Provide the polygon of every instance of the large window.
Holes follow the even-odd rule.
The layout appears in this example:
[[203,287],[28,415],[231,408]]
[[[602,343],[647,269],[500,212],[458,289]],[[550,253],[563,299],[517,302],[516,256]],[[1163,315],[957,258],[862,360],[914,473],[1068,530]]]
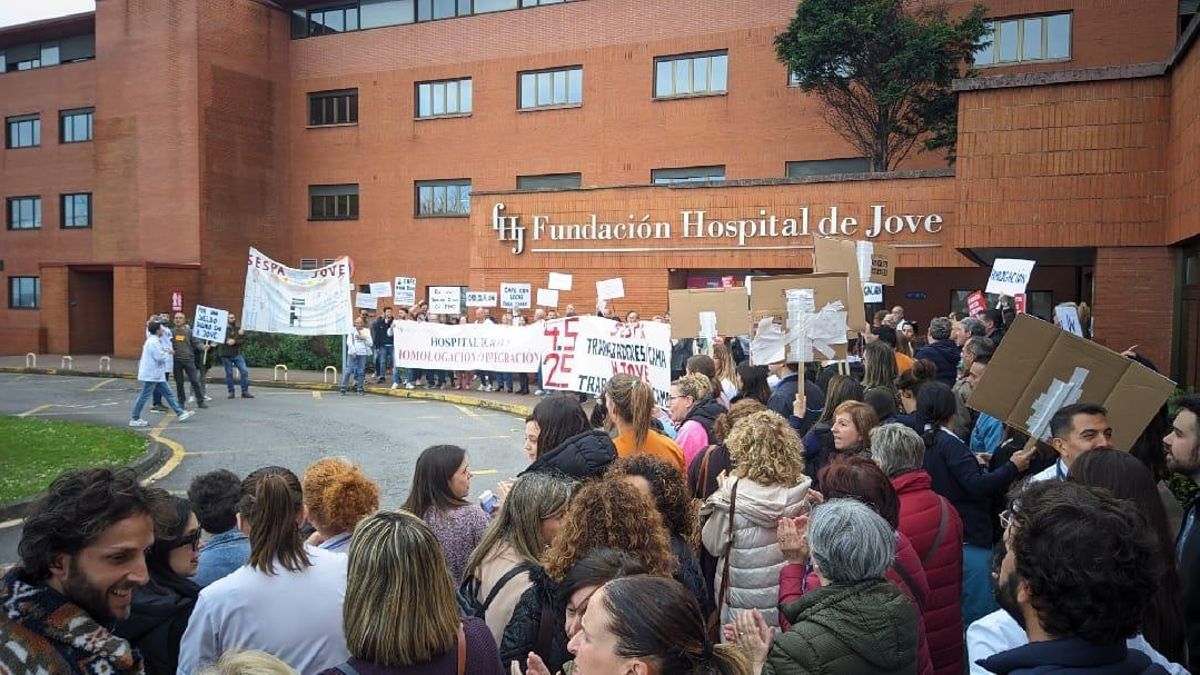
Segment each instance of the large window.
[[721,181],[725,179],[725,166],[702,166],[700,167],[672,168],[656,169],[652,170],[652,183],[656,185],[663,185],[681,183],[715,181]]
[[26,230],[39,229],[41,225],[41,198],[36,196],[23,196],[21,197],[11,197],[6,200],[7,212],[7,222],[9,230]]
[[300,259],[300,265],[299,269],[304,270],[314,270],[318,268],[319,259]]
[[340,185],[314,185],[309,187],[310,212],[309,220],[350,220],[357,219],[359,215],[359,186],[355,184],[342,184]]
[[467,114],[472,111],[472,78],[462,78],[450,80],[431,82],[421,82],[416,84],[416,105],[417,117],[422,118]]
[[719,94],[727,91],[727,77],[728,57],[726,51],[693,54],[656,58],[655,63],[655,98],[665,98],[685,96]]
[[[1049,291],[1026,291],[1026,313],[1050,321],[1053,317],[1053,293]],[[950,303],[950,311],[966,314],[968,305],[967,297],[976,291],[972,289],[957,289],[951,291]],[[986,294],[988,307],[995,307],[1001,295],[996,294]]]
[[61,208],[60,227],[65,228],[86,228],[92,226],[92,193],[87,193],[61,194]]
[[471,183],[469,179],[457,179],[453,180],[419,181],[415,182],[416,197],[416,216],[445,217],[467,217],[470,212],[470,203]]
[[581,173],[561,173],[559,174],[550,174],[517,176],[516,187],[520,190],[542,190],[579,188],[581,184]]
[[40,277],[12,276],[9,280],[9,307],[13,309],[36,309],[40,307]]
[[291,10],[291,38],[300,38],[395,25],[411,24],[416,21],[430,21],[523,8],[572,2],[576,0],[358,0],[358,2],[343,2],[330,5],[315,4],[311,7],[298,7]]
[[17,148],[34,147],[40,145],[40,115],[34,114],[6,118],[6,147],[12,149]]
[[358,89],[347,89],[346,90],[315,92],[308,94],[309,108],[309,126],[317,126],[352,124],[357,123],[359,118],[358,101]]
[[858,158],[831,159],[825,160],[807,160],[790,162],[786,162],[786,177],[799,177],[870,172],[870,161],[864,157]]
[[87,109],[67,110],[60,111],[59,139],[61,143],[69,143],[84,142],[93,140],[93,122],[94,112],[92,108]]
[[999,19],[985,23],[984,45],[975,54],[975,65],[983,66],[1050,60],[1070,59],[1071,51],[1071,13],[1050,15]]
[[357,2],[350,4],[311,9],[307,11],[307,19],[306,30],[308,36],[324,35],[359,30],[359,10]]
[[471,0],[417,0],[417,21],[425,21],[452,18],[459,16],[467,16],[471,14]]
[[533,109],[551,107],[560,107],[582,105],[582,66],[571,67],[519,73],[519,85],[520,91],[519,108],[524,109]]

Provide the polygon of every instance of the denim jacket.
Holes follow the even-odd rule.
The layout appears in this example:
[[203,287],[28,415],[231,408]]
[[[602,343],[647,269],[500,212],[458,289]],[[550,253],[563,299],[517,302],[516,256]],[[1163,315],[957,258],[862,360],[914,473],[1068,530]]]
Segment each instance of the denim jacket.
[[200,552],[198,570],[192,581],[198,585],[204,587],[226,576],[244,565],[249,557],[251,547],[247,536],[236,528],[213,536]]

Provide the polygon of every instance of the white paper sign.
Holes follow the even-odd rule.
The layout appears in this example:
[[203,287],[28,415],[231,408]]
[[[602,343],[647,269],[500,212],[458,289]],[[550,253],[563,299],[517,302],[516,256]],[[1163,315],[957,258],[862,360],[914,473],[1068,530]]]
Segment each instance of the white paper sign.
[[1063,330],[1074,334],[1083,338],[1083,332],[1080,324],[1079,313],[1077,308],[1071,305],[1064,305],[1055,306],[1055,323]]
[[378,298],[372,294],[360,292],[356,294],[355,307],[361,309],[375,310],[377,308]]
[[985,292],[991,294],[1007,295],[1012,296],[1025,292],[1032,271],[1035,265],[1035,261],[1018,259],[997,258],[993,265]]
[[622,277],[612,279],[596,281],[597,297],[601,300],[606,300],[619,299],[625,296]]
[[330,265],[313,270],[301,270],[287,267],[269,258],[252,247],[249,251],[242,314],[243,330],[302,335],[335,335],[349,333],[353,328],[353,306],[350,291],[350,263],[344,256]]
[[863,283],[863,287],[864,303],[883,303],[883,284],[869,283]]
[[369,285],[370,289],[370,293],[378,298],[383,298],[388,296],[392,291],[392,284],[388,282],[384,281],[382,282],[371,282]]
[[710,339],[714,339],[718,336],[717,323],[717,316],[716,312],[710,311],[701,311],[698,316],[699,322],[699,337]]
[[469,291],[465,294],[466,304],[467,307],[483,307],[487,308],[496,307],[498,303],[498,294],[495,292],[487,292]]
[[429,314],[437,314],[456,315],[461,314],[462,304],[462,288],[457,286],[431,286],[429,290]]
[[223,344],[226,338],[228,312],[224,310],[197,305],[192,322],[192,333],[195,338],[214,343]]
[[395,277],[393,294],[395,304],[406,307],[416,304],[416,279],[411,277],[399,277]]
[[532,305],[532,284],[505,283],[501,283],[500,298],[501,307],[505,309],[529,309]]
[[554,289],[549,289],[537,288],[536,304],[541,307],[557,308],[558,304],[558,299],[559,291]]
[[548,287],[553,290],[568,291],[572,291],[573,280],[573,276],[570,274],[550,272]]
[[871,278],[871,264],[874,251],[873,242],[867,241],[856,241],[856,258],[858,263],[859,273],[859,279],[865,282]]
[[610,378],[617,373],[630,373],[650,384],[656,405],[667,406],[670,383],[670,325],[663,323],[645,321],[634,324],[625,324],[595,316],[579,316],[548,321],[529,327],[543,330],[549,339],[542,362],[543,388],[554,390],[566,390],[599,395]]
[[539,324],[534,326],[510,326],[492,323],[448,325],[428,322],[398,321],[394,323],[394,352],[395,364],[400,367],[446,370],[476,370],[524,373],[536,372],[548,341]]

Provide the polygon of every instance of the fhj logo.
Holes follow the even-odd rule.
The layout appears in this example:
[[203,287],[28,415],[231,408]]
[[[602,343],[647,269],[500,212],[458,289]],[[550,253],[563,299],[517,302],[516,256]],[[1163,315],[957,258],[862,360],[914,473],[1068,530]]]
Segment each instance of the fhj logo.
[[518,255],[524,252],[525,227],[519,224],[519,216],[502,216],[501,212],[505,209],[504,203],[496,203],[493,208],[492,215],[492,225],[494,230],[498,232],[498,240],[502,242],[515,242],[511,252]]

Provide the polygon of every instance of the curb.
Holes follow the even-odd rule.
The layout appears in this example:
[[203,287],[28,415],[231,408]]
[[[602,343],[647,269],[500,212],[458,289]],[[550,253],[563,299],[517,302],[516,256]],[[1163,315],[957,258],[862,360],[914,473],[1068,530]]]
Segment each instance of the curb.
[[[123,467],[132,469],[137,473],[139,481],[144,480],[152,475],[168,461],[172,454],[172,449],[157,438],[152,436],[147,436],[148,443],[147,448],[139,457]],[[43,493],[38,494],[7,504],[0,505],[0,522],[24,518],[30,507]]]

